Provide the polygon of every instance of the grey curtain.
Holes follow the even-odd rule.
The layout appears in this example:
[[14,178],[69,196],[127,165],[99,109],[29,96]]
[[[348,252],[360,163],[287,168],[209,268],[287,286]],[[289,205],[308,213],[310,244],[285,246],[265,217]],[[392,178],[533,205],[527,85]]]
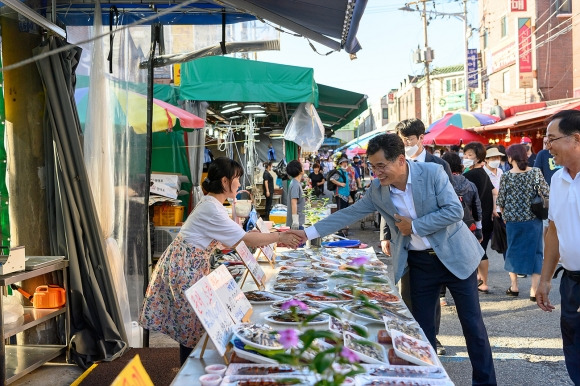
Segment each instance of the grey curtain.
[[52,255],[65,255],[69,261],[69,290],[68,297],[71,314],[71,335],[70,352],[72,360],[82,368],[88,368],[93,362],[102,360],[111,361],[124,353],[127,341],[110,270],[106,257],[105,245],[94,204],[83,158],[82,133],[74,100],[75,70],[81,56],[81,49],[52,36],[33,52],[37,55],[65,46],[71,47],[67,51],[49,56],[36,62],[44,85],[46,96],[45,135],[47,198]]

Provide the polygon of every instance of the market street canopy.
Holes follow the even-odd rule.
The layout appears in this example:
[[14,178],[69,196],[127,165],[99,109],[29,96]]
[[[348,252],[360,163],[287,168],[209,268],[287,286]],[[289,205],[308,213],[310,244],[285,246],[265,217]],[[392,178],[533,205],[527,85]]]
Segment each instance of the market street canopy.
[[[110,10],[113,3],[119,13],[118,24],[130,24],[138,21],[144,24],[159,23],[166,25],[207,25],[226,24],[256,20],[266,20],[277,26],[290,30],[337,51],[343,49],[351,55],[362,49],[356,37],[360,21],[366,7],[367,0],[247,0],[187,1],[145,3],[119,0],[112,3],[102,3],[103,25],[109,24],[109,19],[113,14]],[[93,25],[94,3],[83,0],[55,0],[57,20],[68,26]]]
[[[284,105],[282,110],[290,115],[302,101],[314,104],[325,127],[331,131],[336,131],[367,109],[366,95],[318,84],[314,80],[314,72],[312,68],[308,68],[224,57],[207,57],[182,64],[181,71],[180,99],[214,102],[264,102],[279,103]],[[287,116],[283,119],[287,121]]]

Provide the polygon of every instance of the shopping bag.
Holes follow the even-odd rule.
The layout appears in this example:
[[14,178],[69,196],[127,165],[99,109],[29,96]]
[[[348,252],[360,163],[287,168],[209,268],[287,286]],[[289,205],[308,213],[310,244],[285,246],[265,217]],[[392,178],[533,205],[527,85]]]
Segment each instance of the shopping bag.
[[507,250],[507,240],[506,227],[501,217],[493,217],[493,231],[491,239],[491,248],[499,253],[505,253]]

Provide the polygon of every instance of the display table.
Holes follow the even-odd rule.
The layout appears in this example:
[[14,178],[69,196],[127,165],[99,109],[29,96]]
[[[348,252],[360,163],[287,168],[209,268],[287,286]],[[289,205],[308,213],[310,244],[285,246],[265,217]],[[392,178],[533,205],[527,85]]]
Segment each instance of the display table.
[[[200,358],[201,350],[201,343],[196,347],[182,367],[171,384],[176,386],[196,384],[199,383],[198,378],[205,373],[205,366],[212,364],[223,364],[224,360],[213,347],[210,341],[201,360]],[[272,310],[269,304],[263,305],[253,304],[253,312],[250,319],[251,323],[267,323],[275,329],[283,330],[289,328],[289,326],[267,322],[264,318],[264,314]],[[266,286],[266,291],[272,291],[273,283],[279,271],[279,262],[275,268],[266,263],[261,263],[260,265],[266,274],[267,281]],[[360,321],[353,316],[347,319],[365,324],[368,329],[369,341],[377,342],[377,335],[379,330],[385,330],[384,323],[371,323]],[[329,278],[328,286],[328,290],[332,290],[338,285],[347,283],[343,279],[337,278],[338,279]],[[257,289],[256,284],[252,281],[246,281],[242,289],[244,292]],[[328,324],[308,326],[308,329],[315,329],[328,330]],[[377,259],[373,248],[368,248],[363,250]],[[436,366],[442,367],[441,363],[435,355]],[[391,283],[389,283],[395,292],[397,288]]]

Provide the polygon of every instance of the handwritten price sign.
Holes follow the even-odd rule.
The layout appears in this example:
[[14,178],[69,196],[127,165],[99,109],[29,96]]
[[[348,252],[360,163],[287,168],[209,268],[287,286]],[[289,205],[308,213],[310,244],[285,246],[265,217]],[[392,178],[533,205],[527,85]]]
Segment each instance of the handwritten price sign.
[[205,330],[222,357],[225,353],[231,335],[231,330],[234,324],[227,310],[218,299],[218,296],[212,287],[207,277],[204,277],[191,287],[185,291],[185,295],[202,324]]
[[[274,248],[275,243],[273,243],[259,248],[261,249],[261,250],[269,261],[270,263],[274,263],[275,259],[275,255]],[[262,219],[258,219],[256,226],[261,231],[259,232],[268,234],[271,232],[270,231]]]
[[236,248],[237,253],[239,254],[244,264],[254,279],[256,283],[259,287],[264,287],[266,280],[266,276],[264,272],[258,263],[255,257],[247,247],[243,241],[241,241]]
[[220,265],[217,269],[210,273],[207,277],[209,283],[217,295],[218,299],[226,309],[232,319],[236,323],[241,322],[245,315],[251,310],[252,306],[228,270],[224,265]]

